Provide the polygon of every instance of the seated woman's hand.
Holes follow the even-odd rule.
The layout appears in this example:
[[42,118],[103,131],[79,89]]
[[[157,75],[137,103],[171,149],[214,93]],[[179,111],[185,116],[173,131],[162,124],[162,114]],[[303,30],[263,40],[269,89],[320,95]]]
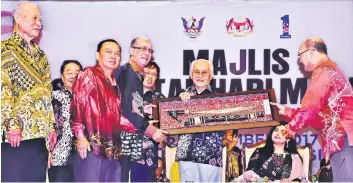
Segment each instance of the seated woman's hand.
[[256,174],[253,170],[249,170],[245,172],[244,171],[243,176],[242,174],[244,180],[251,181],[255,180],[255,181],[260,178],[260,176]]
[[280,182],[283,183],[288,183],[293,182],[288,178],[284,178],[283,180],[282,178]]

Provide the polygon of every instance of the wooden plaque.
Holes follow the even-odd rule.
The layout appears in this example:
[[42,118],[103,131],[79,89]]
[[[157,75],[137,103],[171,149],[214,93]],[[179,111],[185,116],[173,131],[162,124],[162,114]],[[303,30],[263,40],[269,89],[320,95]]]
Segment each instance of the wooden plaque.
[[276,102],[275,91],[272,89],[249,91],[225,93],[211,94],[194,96],[189,100],[183,101],[178,97],[174,98],[154,99],[153,104],[157,106],[153,112],[153,120],[159,120],[160,128],[169,132],[169,134],[179,134],[205,132],[232,129],[238,129],[274,126],[279,124],[279,118],[278,109],[270,104],[270,102]]

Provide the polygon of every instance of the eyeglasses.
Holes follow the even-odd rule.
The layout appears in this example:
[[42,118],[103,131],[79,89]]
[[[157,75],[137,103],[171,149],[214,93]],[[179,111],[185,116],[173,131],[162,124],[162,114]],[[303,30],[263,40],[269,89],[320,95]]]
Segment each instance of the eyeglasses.
[[140,50],[144,52],[146,52],[148,50],[149,53],[153,54],[154,52],[154,50],[150,48],[144,47],[146,46],[140,47],[133,46],[132,48]]
[[193,70],[193,74],[198,76],[201,75],[203,77],[207,76],[210,74],[206,71],[203,71],[201,72],[198,70],[194,71]]
[[316,49],[306,49],[305,51],[298,53],[297,57],[298,55],[298,59],[300,59],[301,55],[310,50],[316,51],[314,50]]

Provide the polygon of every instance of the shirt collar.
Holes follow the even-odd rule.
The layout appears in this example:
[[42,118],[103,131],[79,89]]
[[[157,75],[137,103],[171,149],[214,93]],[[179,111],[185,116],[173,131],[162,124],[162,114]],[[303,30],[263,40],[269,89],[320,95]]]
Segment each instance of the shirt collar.
[[[105,78],[105,74],[103,68],[99,65],[98,61],[97,63],[94,67],[97,71],[98,73],[103,75]],[[112,76],[113,78],[113,73],[115,72],[112,72]]]
[[72,93],[63,85],[61,89],[62,92],[70,96],[71,98]]
[[143,73],[144,72],[143,69],[144,68],[142,68],[136,63],[137,62],[132,59],[131,60],[130,58],[129,63],[134,71],[136,72]]
[[34,41],[31,41],[31,43],[33,46],[32,52],[29,45],[16,31],[13,31],[11,37],[9,39],[16,43],[18,45],[25,50],[27,50],[25,51],[29,54],[37,55],[36,54],[41,51],[40,50],[38,46],[38,45],[35,44]]
[[200,94],[207,90],[211,93],[213,93],[210,83],[205,89],[206,90],[204,90],[199,93],[198,93],[196,88],[194,84],[190,87],[189,86],[189,90],[188,88],[187,90],[196,94]]
[[318,68],[327,67],[334,68],[338,65],[336,63],[330,60],[327,60],[323,61],[316,66],[314,70]]
[[146,91],[144,87],[144,94],[148,92],[150,92],[155,93],[155,89],[147,89]]

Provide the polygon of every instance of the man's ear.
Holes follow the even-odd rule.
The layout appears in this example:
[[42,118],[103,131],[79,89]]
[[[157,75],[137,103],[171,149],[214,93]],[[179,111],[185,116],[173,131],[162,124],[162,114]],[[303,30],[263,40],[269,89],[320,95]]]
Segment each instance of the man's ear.
[[96,59],[98,62],[99,58],[99,54],[101,53],[97,52],[96,53]]
[[21,20],[21,14],[18,12],[14,14],[14,23],[17,24],[15,23],[19,24]]
[[130,55],[133,56],[134,54],[134,48],[130,48]]

